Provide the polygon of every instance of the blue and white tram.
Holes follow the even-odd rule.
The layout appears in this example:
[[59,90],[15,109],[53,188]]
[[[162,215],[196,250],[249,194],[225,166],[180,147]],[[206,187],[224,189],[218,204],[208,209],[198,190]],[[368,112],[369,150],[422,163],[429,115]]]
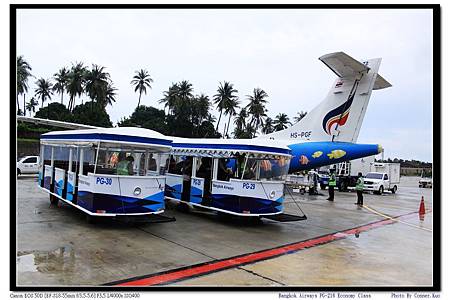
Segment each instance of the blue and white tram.
[[288,173],[291,155],[290,149],[286,146],[277,145],[270,141],[210,139],[188,139],[174,138],[172,146],[172,154],[168,161],[165,194],[166,198],[191,205],[237,216],[257,216],[274,215],[283,213],[284,189],[286,177]]
[[79,130],[57,131],[41,135],[41,164],[39,174],[39,185],[42,189],[50,194],[50,201],[55,205],[61,200],[85,212],[90,216],[112,217],[138,215],[146,215],[162,213],[165,207],[164,200],[164,188],[165,184],[164,167],[166,159],[170,153],[172,140],[154,131],[140,128],[106,128]]

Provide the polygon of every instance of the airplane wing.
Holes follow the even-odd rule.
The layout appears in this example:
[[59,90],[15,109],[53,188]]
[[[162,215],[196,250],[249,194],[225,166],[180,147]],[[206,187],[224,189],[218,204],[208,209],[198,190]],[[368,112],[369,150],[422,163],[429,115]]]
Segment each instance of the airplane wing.
[[377,74],[377,76],[376,80],[374,84],[373,90],[377,90],[387,88],[392,86],[389,82],[384,79],[381,75]]
[[348,55],[343,52],[336,52],[321,56],[319,59],[328,67],[339,77],[353,77],[362,72],[367,72],[370,68]]
[[22,116],[16,116],[18,121],[26,122],[36,124],[46,125],[51,126],[64,128],[71,129],[90,129],[101,128],[103,127],[99,127],[81,124],[53,120],[47,119],[38,118]]

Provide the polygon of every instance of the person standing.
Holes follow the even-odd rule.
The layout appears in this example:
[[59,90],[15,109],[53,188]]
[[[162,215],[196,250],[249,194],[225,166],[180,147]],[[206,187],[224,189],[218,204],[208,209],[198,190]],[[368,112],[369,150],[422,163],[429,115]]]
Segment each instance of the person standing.
[[364,180],[361,172],[358,173],[358,178],[356,183],[357,201],[355,204],[361,206],[363,205],[363,198]]
[[313,170],[315,171],[311,174],[313,176],[312,181],[313,181],[313,185],[312,188],[309,189],[309,194],[312,195],[318,195],[317,187],[318,183],[318,174],[317,170]]
[[336,178],[335,174],[334,169],[330,169],[330,175],[328,185],[329,196],[327,199],[327,200],[332,201],[334,201],[334,188],[336,185]]

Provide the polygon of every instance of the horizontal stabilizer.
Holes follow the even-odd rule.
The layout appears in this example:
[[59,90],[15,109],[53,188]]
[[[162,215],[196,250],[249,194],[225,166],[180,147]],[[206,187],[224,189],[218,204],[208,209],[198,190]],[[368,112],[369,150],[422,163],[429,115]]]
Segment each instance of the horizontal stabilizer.
[[377,74],[377,76],[376,80],[374,84],[373,90],[377,90],[387,88],[392,86],[389,82],[384,79],[381,75]]
[[370,69],[366,65],[356,60],[343,52],[336,52],[321,56],[319,59],[333,71],[337,76],[341,78],[346,77],[354,77],[362,72],[366,72]]

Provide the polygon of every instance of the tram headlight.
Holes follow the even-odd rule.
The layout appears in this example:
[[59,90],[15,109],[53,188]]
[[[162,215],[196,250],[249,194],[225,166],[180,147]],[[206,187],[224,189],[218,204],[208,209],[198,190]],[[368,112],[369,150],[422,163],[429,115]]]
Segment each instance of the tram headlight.
[[136,187],[134,190],[133,194],[136,196],[140,195],[141,193],[141,188],[140,187]]
[[269,195],[269,196],[271,199],[275,197],[275,192],[276,191],[272,190]]

